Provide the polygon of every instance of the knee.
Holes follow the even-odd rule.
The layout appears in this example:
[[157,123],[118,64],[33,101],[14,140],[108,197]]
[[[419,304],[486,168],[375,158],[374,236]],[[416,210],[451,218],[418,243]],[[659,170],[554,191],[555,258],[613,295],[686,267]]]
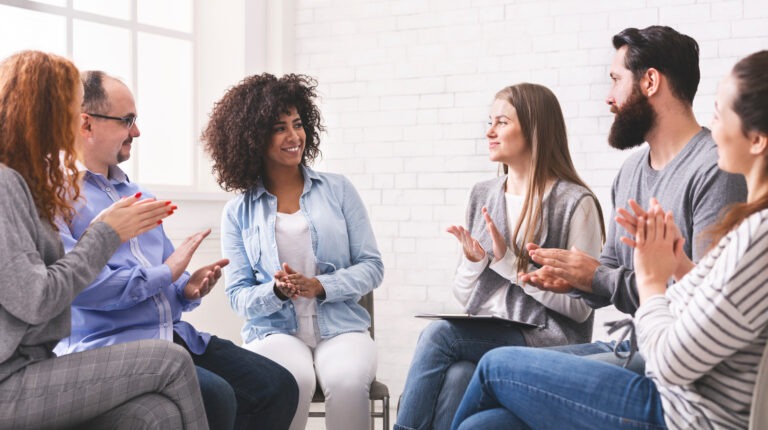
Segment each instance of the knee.
[[444,386],[449,387],[466,387],[474,372],[476,367],[475,363],[468,361],[462,360],[454,363],[447,369],[445,379]]
[[183,428],[182,415],[176,404],[165,396],[154,394],[146,394],[126,403],[111,413],[104,416],[109,418],[109,428],[120,429],[158,430],[170,428]]
[[423,347],[432,348],[435,346],[449,346],[452,341],[452,336],[450,336],[453,330],[452,326],[448,321],[442,320],[434,321],[425,327],[421,334],[420,333],[418,344]]

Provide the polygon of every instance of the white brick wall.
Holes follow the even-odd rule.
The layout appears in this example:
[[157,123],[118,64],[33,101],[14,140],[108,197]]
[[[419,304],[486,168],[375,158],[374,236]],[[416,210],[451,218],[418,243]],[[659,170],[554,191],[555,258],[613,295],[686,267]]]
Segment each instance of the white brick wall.
[[578,169],[600,198],[606,215],[610,215],[610,186],[616,171],[628,154],[609,149],[605,141],[612,119],[604,100],[608,87],[607,69],[613,54],[611,36],[627,26],[670,25],[696,38],[700,42],[703,75],[694,110],[702,124],[709,124],[716,83],[740,56],[768,46],[768,4],[765,0],[721,1],[616,0],[462,1],[297,0],[295,71],[319,78],[323,109],[330,131],[323,144],[326,156],[320,167],[350,175],[365,198],[383,252],[387,271],[383,285],[376,293],[377,340],[380,352],[378,377],[390,386],[395,399],[400,394],[415,341],[425,322],[411,317],[415,312],[438,312],[458,309],[449,290],[458,252],[455,241],[444,231],[447,225],[463,222],[465,201],[472,183],[496,175],[497,166],[487,161],[484,132],[488,106],[497,89],[524,80],[548,85],[560,98],[568,125],[572,154]]

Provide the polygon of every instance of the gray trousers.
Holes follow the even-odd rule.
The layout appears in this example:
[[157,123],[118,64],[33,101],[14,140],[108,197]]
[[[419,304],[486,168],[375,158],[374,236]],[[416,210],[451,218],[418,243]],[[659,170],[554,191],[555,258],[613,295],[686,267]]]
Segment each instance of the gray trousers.
[[71,428],[104,429],[208,429],[194,365],[188,352],[171,342],[158,340],[145,340],[106,347],[36,362],[15,373],[0,383],[0,429],[62,429]]

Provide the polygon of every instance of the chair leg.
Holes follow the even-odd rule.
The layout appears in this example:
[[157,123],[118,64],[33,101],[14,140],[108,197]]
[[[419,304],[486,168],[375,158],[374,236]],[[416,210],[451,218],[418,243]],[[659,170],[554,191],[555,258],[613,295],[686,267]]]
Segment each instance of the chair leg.
[[389,396],[385,396],[382,401],[383,403],[383,426],[384,430],[388,430],[390,429],[389,424],[390,407],[389,402]]

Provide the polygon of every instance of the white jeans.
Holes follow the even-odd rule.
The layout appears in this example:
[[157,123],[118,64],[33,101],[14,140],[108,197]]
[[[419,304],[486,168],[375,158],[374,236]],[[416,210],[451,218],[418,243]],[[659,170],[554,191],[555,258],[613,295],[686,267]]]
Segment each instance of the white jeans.
[[247,349],[269,358],[283,366],[293,374],[299,387],[299,399],[296,413],[291,424],[290,430],[304,430],[307,423],[310,404],[318,380],[325,394],[326,430],[357,430],[370,428],[370,412],[369,387],[375,376],[377,365],[376,345],[367,332],[353,332],[341,334],[326,340],[320,340],[315,348],[311,348],[303,341],[295,336],[284,334],[272,334],[261,340],[258,339],[242,345]]

